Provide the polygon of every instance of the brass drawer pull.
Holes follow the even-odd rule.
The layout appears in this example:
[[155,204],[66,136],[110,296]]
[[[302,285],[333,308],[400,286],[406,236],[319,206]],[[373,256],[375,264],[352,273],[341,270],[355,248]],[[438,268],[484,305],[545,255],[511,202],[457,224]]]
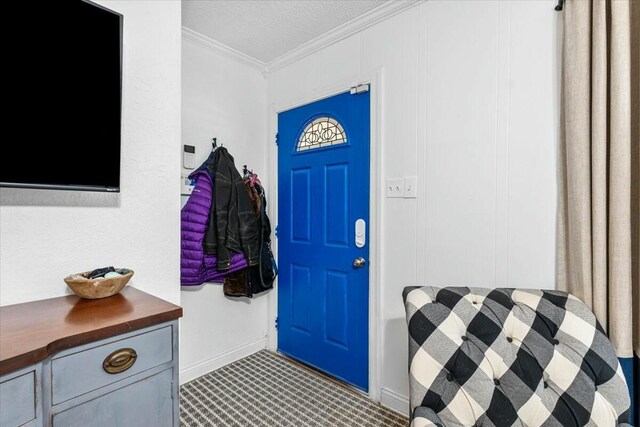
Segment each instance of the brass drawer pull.
[[106,357],[103,363],[103,368],[107,373],[111,374],[115,374],[123,372],[130,368],[134,364],[137,359],[137,354],[135,350],[131,348],[123,348],[125,349],[120,349],[113,352]]

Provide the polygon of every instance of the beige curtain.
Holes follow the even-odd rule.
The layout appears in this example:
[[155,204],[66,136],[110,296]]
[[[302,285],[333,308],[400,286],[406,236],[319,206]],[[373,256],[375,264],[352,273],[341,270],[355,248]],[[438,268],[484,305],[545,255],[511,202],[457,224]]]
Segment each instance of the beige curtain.
[[640,141],[640,70],[639,66],[640,44],[640,0],[569,0],[565,3],[562,84],[562,113],[559,164],[559,189],[557,259],[557,282],[559,288],[573,293],[591,307],[610,337],[619,357],[632,357],[634,351],[640,355],[640,208]]

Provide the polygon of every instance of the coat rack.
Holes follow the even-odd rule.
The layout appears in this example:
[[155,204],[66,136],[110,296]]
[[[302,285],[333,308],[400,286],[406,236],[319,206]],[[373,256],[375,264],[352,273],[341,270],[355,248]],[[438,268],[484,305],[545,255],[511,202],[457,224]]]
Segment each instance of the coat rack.
[[253,175],[253,170],[249,170],[247,167],[247,165],[243,165],[243,176],[244,178],[248,178]]

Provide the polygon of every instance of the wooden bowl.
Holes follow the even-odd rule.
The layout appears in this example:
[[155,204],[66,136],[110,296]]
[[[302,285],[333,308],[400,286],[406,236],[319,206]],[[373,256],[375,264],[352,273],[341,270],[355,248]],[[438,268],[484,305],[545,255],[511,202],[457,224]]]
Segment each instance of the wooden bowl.
[[106,278],[103,277],[91,279],[87,278],[88,272],[71,275],[64,278],[65,282],[74,293],[81,298],[88,299],[98,299],[112,296],[120,292],[126,285],[134,274],[133,270],[121,269],[128,271],[121,276]]

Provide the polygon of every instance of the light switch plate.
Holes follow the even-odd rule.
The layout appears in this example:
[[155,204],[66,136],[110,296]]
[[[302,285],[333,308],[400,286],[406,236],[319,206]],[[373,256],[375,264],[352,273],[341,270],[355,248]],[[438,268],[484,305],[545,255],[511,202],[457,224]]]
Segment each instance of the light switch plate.
[[417,196],[417,176],[408,176],[404,178],[404,193],[403,197],[406,198],[416,198]]
[[404,194],[404,180],[401,178],[395,178],[391,179],[386,179],[386,198],[402,198]]

